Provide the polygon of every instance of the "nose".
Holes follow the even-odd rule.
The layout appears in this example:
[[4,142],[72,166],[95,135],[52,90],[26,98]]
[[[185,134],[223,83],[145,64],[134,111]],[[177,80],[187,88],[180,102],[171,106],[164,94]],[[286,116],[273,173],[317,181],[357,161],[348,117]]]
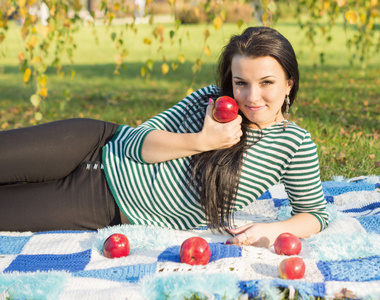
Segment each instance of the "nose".
[[253,84],[248,91],[248,93],[247,97],[249,101],[254,102],[255,102],[261,99],[261,94],[259,85]]

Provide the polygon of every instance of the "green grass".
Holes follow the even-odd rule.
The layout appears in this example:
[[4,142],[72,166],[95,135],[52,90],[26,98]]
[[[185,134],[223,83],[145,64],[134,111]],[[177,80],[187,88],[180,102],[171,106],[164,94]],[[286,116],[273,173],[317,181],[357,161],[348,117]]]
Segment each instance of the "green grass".
[[[71,67],[68,63],[64,68],[66,76],[58,76],[55,69],[48,69],[48,84],[49,94],[42,107],[43,119],[40,123],[59,119],[75,117],[87,117],[127,124],[135,126],[176,103],[186,95],[187,90],[191,87],[195,90],[203,86],[214,83],[215,63],[221,47],[226,43],[231,34],[242,31],[234,24],[227,24],[217,31],[210,25],[196,25],[182,26],[173,43],[168,43],[171,26],[167,25],[164,33],[165,39],[161,50],[159,41],[150,37],[154,27],[150,25],[139,25],[136,33],[122,26],[115,26],[108,28],[100,26],[96,27],[97,44],[90,27],[81,27],[76,35],[77,49],[74,53],[75,69],[76,75],[71,79]],[[361,175],[380,175],[380,68],[380,55],[376,54],[364,72],[360,64],[350,65],[348,52],[345,46],[346,35],[342,27],[335,27],[333,35],[333,42],[327,45],[321,38],[315,53],[310,49],[296,23],[280,22],[275,27],[291,41],[296,51],[300,65],[301,81],[298,99],[291,112],[293,121],[309,130],[318,147],[322,180],[330,180],[333,175],[344,175],[350,177]],[[18,26],[11,24],[6,41],[0,47],[0,129],[9,129],[35,124],[33,108],[29,100],[34,91],[34,84],[24,84],[18,65],[17,54],[23,49]],[[120,69],[120,75],[114,75],[114,60],[115,48],[110,38],[112,32],[118,32],[123,28],[127,43],[123,46],[130,52],[125,60],[125,69]],[[164,57],[170,65],[181,54],[185,55],[187,62],[164,76],[160,68]],[[140,76],[140,69],[149,57],[155,61],[153,71],[148,81]],[[207,42],[212,54],[208,57],[203,52],[203,32],[207,28],[211,34]],[[319,50],[325,50],[325,64],[315,69],[314,65]],[[193,63],[201,55],[203,69],[194,77],[192,70]],[[150,47],[142,42],[145,37],[149,37],[153,40]]]

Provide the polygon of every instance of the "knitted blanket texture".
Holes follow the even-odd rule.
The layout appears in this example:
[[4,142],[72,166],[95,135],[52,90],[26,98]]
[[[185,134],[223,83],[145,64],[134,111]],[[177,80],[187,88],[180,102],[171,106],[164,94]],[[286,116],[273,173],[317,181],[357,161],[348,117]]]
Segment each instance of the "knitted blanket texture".
[[[279,277],[278,264],[287,257],[275,253],[273,245],[269,249],[250,246],[224,245],[229,235],[213,233],[207,228],[185,231],[147,226],[121,225],[104,228],[97,231],[58,231],[34,233],[30,232],[0,232],[0,299],[184,299],[192,297],[202,299],[280,299],[285,296],[296,299],[312,299],[318,297],[331,298],[380,299],[380,176],[362,176],[349,179],[337,177],[332,181],[322,183],[330,217],[328,228],[317,234],[302,240],[302,252],[298,255],[304,259],[306,266],[305,276],[299,280],[284,280]],[[235,222],[237,226],[252,222],[272,222],[289,218],[291,212],[283,184],[278,184],[269,189],[255,202],[235,214]],[[179,248],[184,240],[194,236],[204,237],[209,243],[211,250],[211,260],[206,266],[192,266],[179,262]],[[101,253],[105,239],[113,233],[124,233],[130,241],[131,251],[127,257],[108,259]]]

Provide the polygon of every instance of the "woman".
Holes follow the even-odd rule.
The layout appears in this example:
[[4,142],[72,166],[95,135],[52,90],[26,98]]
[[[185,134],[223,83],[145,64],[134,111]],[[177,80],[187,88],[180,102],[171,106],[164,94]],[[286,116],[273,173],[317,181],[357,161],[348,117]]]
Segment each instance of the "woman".
[[[206,225],[219,231],[226,230],[233,235],[225,243],[269,247],[281,232],[290,232],[302,238],[315,234],[327,226],[328,216],[321,186],[316,148],[307,131],[288,121],[286,117],[297,95],[299,78],[297,61],[292,46],[282,35],[273,29],[262,27],[250,27],[240,35],[232,37],[220,57],[218,86],[205,87],[188,96],[176,105],[135,128],[98,121],[82,119],[65,120],[27,128],[0,132],[0,161],[0,230],[23,230],[92,229],[121,223],[142,224],[188,229]],[[232,213],[253,202],[271,186],[279,182],[284,183],[292,208],[292,217],[287,221],[261,224],[255,223],[232,229]],[[217,123],[212,116],[213,101],[222,94],[236,98],[240,111],[238,118],[228,123]]]

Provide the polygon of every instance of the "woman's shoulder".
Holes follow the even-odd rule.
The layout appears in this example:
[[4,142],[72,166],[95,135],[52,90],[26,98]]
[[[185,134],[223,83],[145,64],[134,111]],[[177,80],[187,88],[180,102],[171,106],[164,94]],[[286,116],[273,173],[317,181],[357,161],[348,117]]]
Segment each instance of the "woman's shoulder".
[[311,139],[310,134],[306,129],[290,121],[288,125],[284,131],[283,122],[277,124],[267,128],[263,129],[261,134],[259,133],[254,134],[254,137],[261,137],[261,140],[273,143],[277,143],[281,145],[289,144],[293,146],[298,147],[302,144],[307,140]]
[[306,129],[301,127],[295,123],[290,121],[285,129],[282,122],[279,123],[269,127],[263,129],[263,135],[269,135],[267,134],[274,135],[281,135],[279,136],[294,135],[302,136],[304,137],[311,134]]
[[208,98],[212,97],[211,98],[220,96],[221,90],[220,88],[214,85],[210,85],[201,88],[193,92],[190,95],[186,96],[193,99],[196,98],[200,99],[207,98],[207,102],[208,100]]

